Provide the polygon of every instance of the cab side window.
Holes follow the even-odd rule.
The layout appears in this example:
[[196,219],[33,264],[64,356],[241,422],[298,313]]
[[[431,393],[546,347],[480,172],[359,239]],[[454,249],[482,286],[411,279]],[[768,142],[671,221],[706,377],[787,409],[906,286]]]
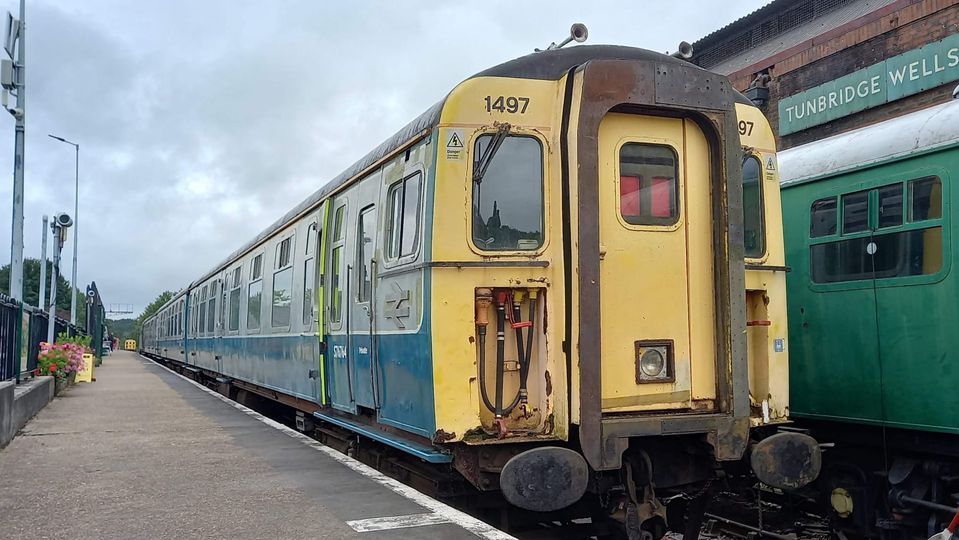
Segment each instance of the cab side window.
[[763,171],[761,163],[755,155],[749,155],[744,159],[742,175],[743,187],[744,252],[744,256],[748,258],[761,258],[765,253],[765,238],[763,192]]

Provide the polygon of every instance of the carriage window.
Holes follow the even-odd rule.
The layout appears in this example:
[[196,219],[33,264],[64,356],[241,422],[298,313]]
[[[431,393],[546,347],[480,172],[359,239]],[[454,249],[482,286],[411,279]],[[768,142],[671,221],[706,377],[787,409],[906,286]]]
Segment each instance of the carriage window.
[[315,241],[317,226],[316,222],[312,222],[308,227],[306,235],[304,253],[307,255],[312,255],[314,252]]
[[743,163],[743,207],[744,229],[744,256],[751,258],[761,258],[765,251],[764,213],[762,179],[762,167],[758,158],[754,156],[747,156]]
[[874,236],[849,239],[810,246],[810,270],[813,282],[824,283],[910,276],[938,273],[942,266],[942,227],[932,227],[923,229],[897,232]]
[[389,216],[388,258],[394,259],[414,253],[418,227],[418,213],[421,173],[417,173],[394,184],[390,189],[388,198]]
[[247,329],[258,329],[260,326],[261,302],[262,294],[262,280],[258,280],[249,284],[248,289],[248,301],[247,305],[248,309],[247,320]]
[[333,241],[341,241],[343,238],[343,227],[344,215],[346,206],[342,205],[336,209],[334,218],[334,222]]
[[824,236],[832,235],[837,232],[837,211],[836,198],[832,197],[815,201],[811,206],[810,229],[810,237],[813,238]]
[[543,167],[542,146],[536,138],[522,136],[504,136],[498,148],[494,145],[494,135],[480,135],[474,146],[474,172],[486,162],[485,172],[480,180],[473,182],[472,207],[472,235],[474,244],[480,249],[494,251],[525,251],[538,249],[543,243],[544,202],[543,197]]
[[939,177],[930,177],[917,180],[913,180],[909,182],[909,220],[912,222],[930,219],[937,219],[942,217],[941,184]]
[[200,300],[198,306],[199,311],[198,324],[198,332],[202,334],[205,332],[206,326],[206,312],[207,290],[209,289],[205,285],[201,290],[200,296]]
[[292,242],[293,238],[292,236],[283,240],[277,245],[275,253],[275,269],[283,268],[289,265],[291,261],[292,249]]
[[241,284],[241,267],[237,267],[233,270],[230,282],[229,315],[228,327],[229,331],[235,331],[239,329],[240,302]]
[[251,261],[250,282],[248,286],[247,307],[247,329],[253,330],[260,328],[260,321],[262,294],[262,259],[263,255],[259,254]]
[[678,166],[676,153],[668,146],[634,143],[627,143],[620,149],[620,212],[627,223],[638,225],[669,225],[678,221]]
[[313,289],[315,277],[315,263],[313,258],[309,258],[304,262],[303,309],[303,323],[305,327],[309,328],[312,323],[313,313],[314,293]]
[[903,185],[900,183],[886,186],[877,189],[878,195],[879,212],[878,219],[878,227],[882,228],[901,225],[903,222]]
[[208,324],[207,329],[208,333],[213,333],[215,329],[216,315],[216,302],[218,286],[216,280],[210,284],[210,294],[208,307],[207,320]]
[[256,256],[253,260],[251,264],[251,280],[261,279],[262,275],[262,254]]
[[869,230],[868,207],[868,191],[861,191],[859,192],[847,194],[842,196],[842,218],[843,224],[842,233],[845,234],[865,231]]
[[357,302],[366,302],[370,300],[372,294],[373,266],[373,260],[375,243],[376,225],[374,207],[371,206],[361,212],[359,221],[357,238],[358,244],[357,253],[359,258],[357,262],[358,280]]
[[292,300],[293,270],[291,263],[292,243],[292,237],[280,241],[276,249],[276,271],[273,276],[271,323],[272,327],[285,327],[290,325]]
[[343,266],[343,223],[346,205],[342,205],[335,210],[333,224],[333,240],[334,246],[331,253],[331,265],[332,277],[330,287],[330,302],[329,317],[331,323],[338,323],[341,321],[342,309],[342,297],[343,283],[342,278],[344,271]]
[[341,305],[342,297],[341,278],[343,273],[341,266],[342,252],[343,246],[338,246],[332,249],[331,260],[333,273],[331,286],[330,309],[330,321],[337,324],[341,319]]
[[313,222],[309,226],[307,230],[305,253],[308,258],[304,261],[303,284],[303,311],[302,315],[304,327],[308,328],[312,325],[314,298],[315,268],[315,261],[313,257],[317,238],[317,223]]

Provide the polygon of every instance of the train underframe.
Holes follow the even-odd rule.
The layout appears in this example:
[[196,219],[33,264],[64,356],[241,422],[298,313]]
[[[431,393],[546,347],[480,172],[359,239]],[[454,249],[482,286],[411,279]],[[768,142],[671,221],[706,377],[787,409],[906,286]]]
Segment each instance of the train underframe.
[[829,516],[833,531],[840,531],[847,537],[899,540],[930,537],[944,529],[959,507],[959,435],[849,423],[801,419],[796,423],[821,440],[830,443],[823,454],[823,468],[819,478],[802,492],[808,497],[817,501],[820,511]]

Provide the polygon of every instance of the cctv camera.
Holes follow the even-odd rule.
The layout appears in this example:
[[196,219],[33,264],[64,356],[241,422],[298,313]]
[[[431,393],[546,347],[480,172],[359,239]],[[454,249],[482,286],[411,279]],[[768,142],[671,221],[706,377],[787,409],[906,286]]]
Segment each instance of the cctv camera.
[[73,226],[73,220],[67,213],[57,214],[54,218],[56,225],[62,228],[67,228]]

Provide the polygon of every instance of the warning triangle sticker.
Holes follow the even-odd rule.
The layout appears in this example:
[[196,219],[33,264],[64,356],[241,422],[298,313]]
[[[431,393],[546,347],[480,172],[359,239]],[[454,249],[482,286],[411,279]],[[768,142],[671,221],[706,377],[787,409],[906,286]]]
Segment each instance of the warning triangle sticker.
[[447,144],[447,148],[463,148],[463,144],[458,134],[455,131],[451,136]]

